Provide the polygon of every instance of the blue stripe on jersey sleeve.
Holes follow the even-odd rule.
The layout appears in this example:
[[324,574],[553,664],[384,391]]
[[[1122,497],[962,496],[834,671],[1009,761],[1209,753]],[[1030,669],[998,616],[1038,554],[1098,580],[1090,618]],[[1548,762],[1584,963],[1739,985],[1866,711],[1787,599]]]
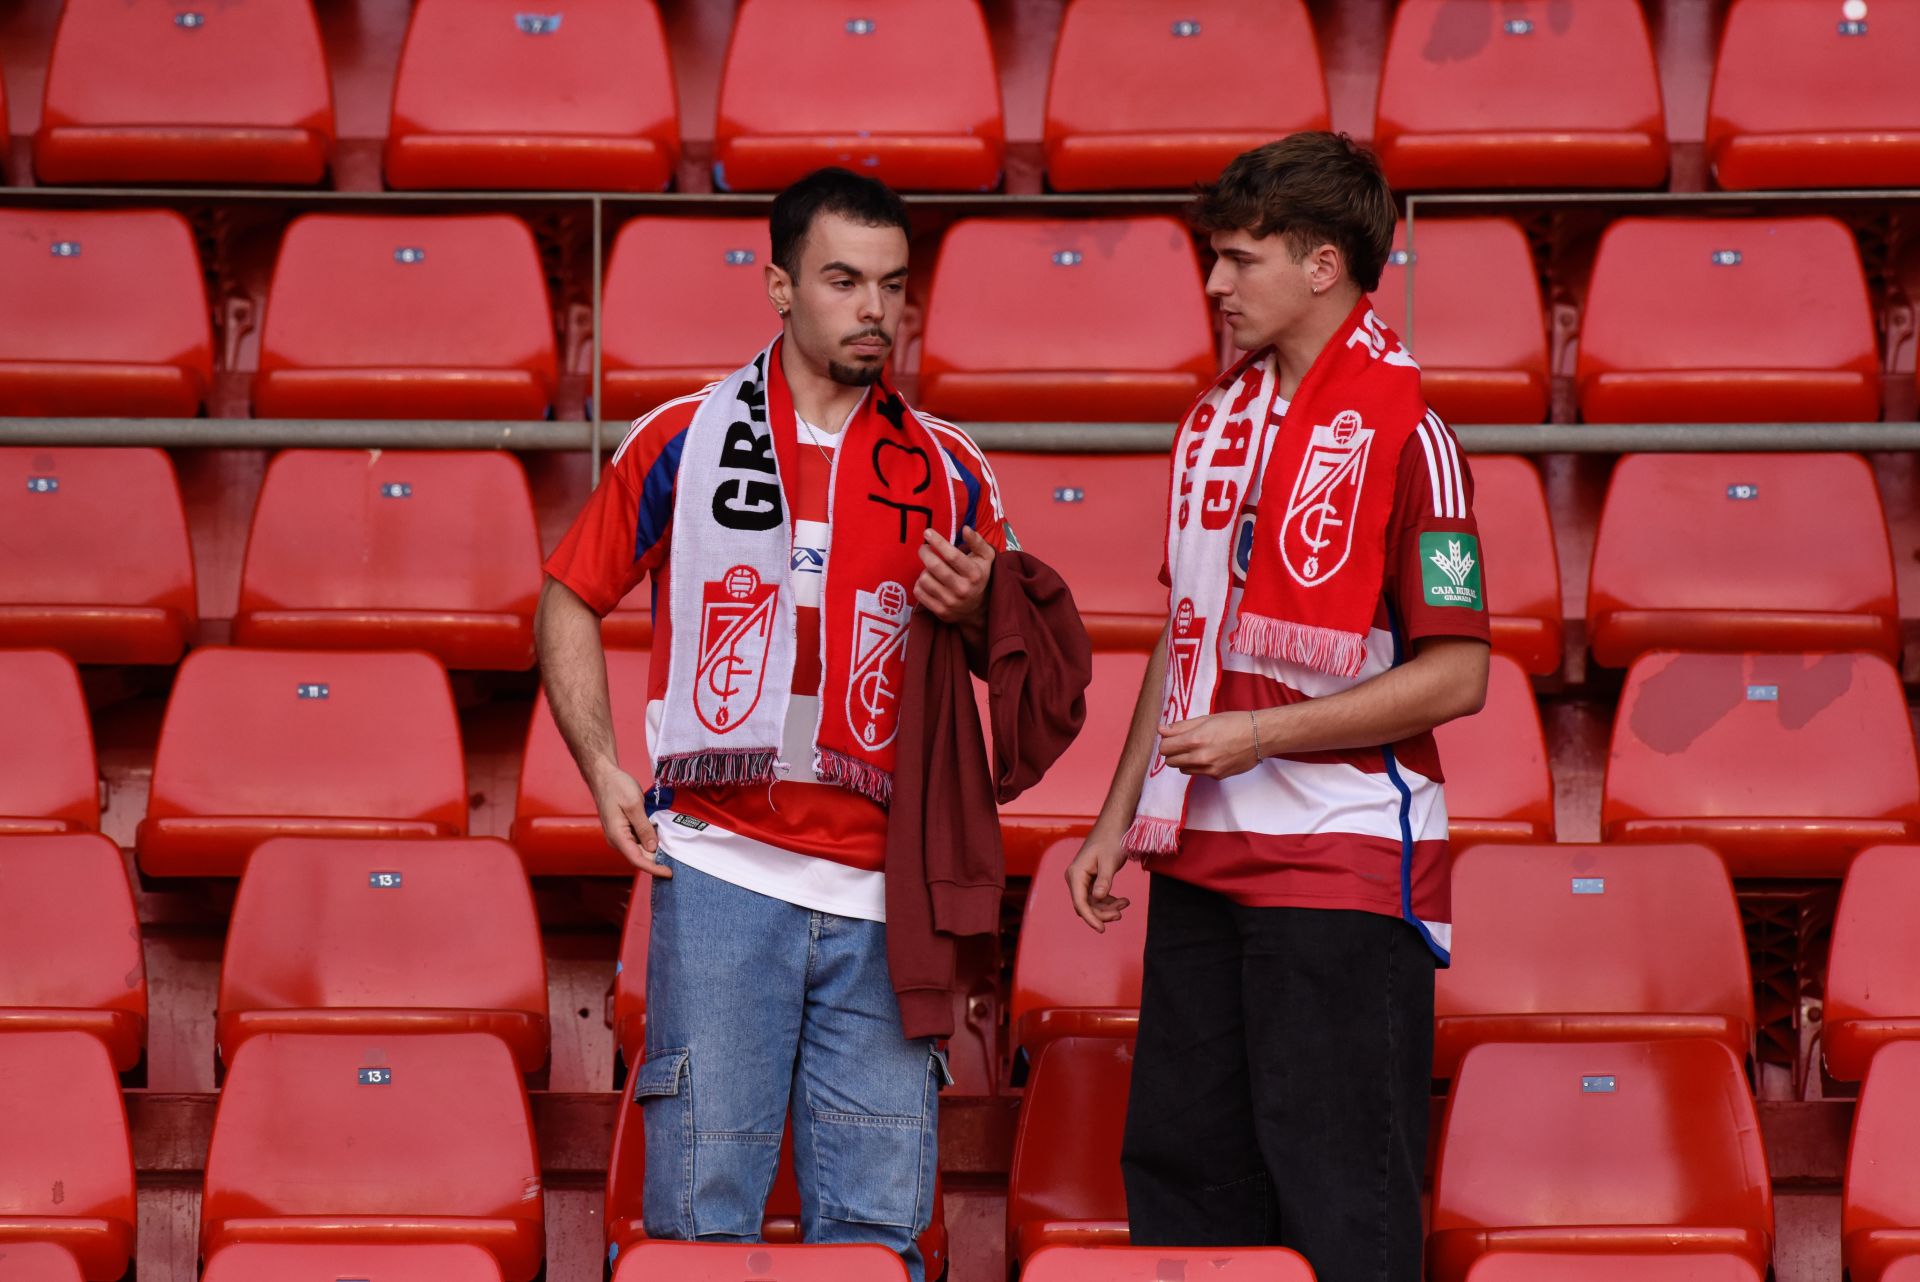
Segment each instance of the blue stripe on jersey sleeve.
[[963,458],[943,444],[942,450],[958,471],[967,490],[968,502],[965,514],[961,524],[963,528],[977,528],[977,520],[979,504],[982,491],[982,482],[969,468]]
[[664,537],[672,517],[674,492],[681,459],[689,429],[684,429],[667,441],[644,478],[639,498],[634,553],[634,559],[639,560]]

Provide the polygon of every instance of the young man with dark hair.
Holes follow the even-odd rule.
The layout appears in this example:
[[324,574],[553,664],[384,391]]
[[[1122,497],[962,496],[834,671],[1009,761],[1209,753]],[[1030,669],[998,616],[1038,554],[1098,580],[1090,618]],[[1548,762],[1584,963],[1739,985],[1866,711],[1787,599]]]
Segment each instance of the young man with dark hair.
[[[645,1115],[644,1227],[656,1238],[756,1241],[790,1109],[805,1240],[878,1243],[899,1252],[917,1282],[925,1271],[915,1239],[930,1223],[936,1163],[936,1097],[947,1070],[930,1039],[907,1040],[887,964],[883,870],[908,621],[916,603],[978,640],[993,556],[1006,545],[996,483],[977,447],[953,425],[911,411],[883,375],[902,313],[908,264],[908,213],[899,198],[875,180],[832,168],[803,178],[774,201],[767,292],[782,333],[746,366],[700,393],[666,403],[635,423],[592,498],[550,560],[536,629],[545,685],[556,721],[594,794],[608,840],[649,877],[652,905],[645,1060],[631,1076]],[[598,621],[651,573],[655,624],[647,736],[656,785],[645,792],[622,763],[610,716]]]
[[1175,437],[1166,548],[1171,620],[1153,656],[1105,809],[1067,874],[1077,912],[1097,931],[1128,907],[1113,883],[1131,853],[1146,864],[1151,896],[1140,1027],[1122,1159],[1134,1243],[1145,1245],[1286,1245],[1303,1253],[1322,1282],[1419,1282],[1422,1250],[1420,1201],[1431,1069],[1434,972],[1451,947],[1446,814],[1432,727],[1482,706],[1489,641],[1470,476],[1454,436],[1422,401],[1416,363],[1367,305],[1391,246],[1396,207],[1374,157],[1342,135],[1304,132],[1240,155],[1199,199],[1195,218],[1219,257],[1207,284],[1241,349],[1250,352],[1198,400]]

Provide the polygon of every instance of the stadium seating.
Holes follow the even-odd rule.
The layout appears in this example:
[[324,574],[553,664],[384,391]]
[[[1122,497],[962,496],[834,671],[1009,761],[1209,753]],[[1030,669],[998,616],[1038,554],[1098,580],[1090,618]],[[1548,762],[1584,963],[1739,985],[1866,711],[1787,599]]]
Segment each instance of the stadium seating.
[[[1015,799],[998,807],[1008,876],[1031,876],[1048,847],[1063,839],[1084,837],[1104,802],[1128,730],[1145,671],[1146,655],[1130,652],[1106,652],[1093,655],[1093,680],[1086,693],[1086,720],[1077,739],[1040,782]],[[989,723],[984,686],[978,688],[983,727]]]
[[283,838],[266,841],[252,854],[234,902],[219,990],[218,1052],[229,1065],[244,1042],[265,1032],[345,1033],[370,1038],[392,1032],[491,1032],[510,1046],[522,1071],[533,1072],[547,1062],[548,1015],[545,962],[533,898],[519,859],[506,843],[490,838],[419,841]]
[[1129,218],[961,220],[949,230],[939,253],[929,298],[920,374],[920,398],[931,413],[956,419],[1175,421],[1217,372],[1214,340],[1198,262],[1190,232],[1173,218],[1155,215]]
[[1920,830],[1920,775],[1906,700],[1895,668],[1878,655],[1691,655],[1660,652],[1641,657],[1628,672],[1614,727],[1601,807],[1604,836],[1611,841],[1701,841],[1717,849],[1735,877],[1839,877],[1853,853],[1870,844],[1911,840]]
[[530,12],[520,0],[422,0],[413,11],[396,78],[385,168],[389,185],[403,189],[433,188],[658,191],[668,186],[678,159],[679,137],[674,78],[659,14],[651,0],[574,0],[552,13]]
[[[1520,226],[1508,218],[1421,218],[1416,222],[1414,248],[1408,249],[1404,221],[1397,227],[1394,248],[1371,300],[1376,314],[1406,342],[1421,367],[1421,388],[1433,409],[1451,423],[1540,423],[1547,418],[1551,381],[1544,310],[1532,251]],[[1412,320],[1408,322],[1408,278],[1413,285]]]
[[0,1245],[0,1282],[85,1282],[78,1261],[64,1247],[44,1242],[10,1242]]
[[[511,839],[531,875],[633,876],[633,866],[607,843],[593,797],[554,722],[543,691],[537,696],[524,750]],[[646,714],[650,656],[641,651],[607,650],[606,661],[614,731],[623,767],[645,787],[651,787],[651,765],[646,736]]]
[[1454,860],[1453,902],[1456,949],[1451,967],[1438,973],[1436,989],[1435,1077],[1451,1077],[1465,1052],[1481,1042],[1587,1041],[1687,1037],[1719,1041],[1743,1061],[1751,1054],[1755,1015],[1745,942],[1731,883],[1717,855],[1703,846],[1535,845],[1473,847]]
[[200,1242],[205,1258],[234,1243],[467,1243],[491,1250],[508,1282],[531,1282],[544,1263],[543,1197],[527,1097],[511,1053],[501,1040],[486,1033],[434,1033],[361,1036],[269,1032],[248,1040],[233,1060],[221,1093],[205,1170]]
[[1577,1253],[1506,1251],[1481,1257],[1467,1273],[1467,1282],[1611,1282],[1630,1277],[1639,1282],[1764,1282],[1765,1270],[1737,1254],[1689,1253],[1666,1256],[1621,1254],[1596,1249]]
[[781,329],[766,293],[765,272],[770,256],[765,218],[642,216],[625,223],[612,243],[603,290],[603,415],[610,422],[631,421],[668,400],[696,392],[750,361]]
[[748,1282],[904,1282],[909,1276],[898,1254],[876,1245],[823,1245],[646,1241],[621,1254],[612,1282]]
[[1170,485],[1169,462],[1164,451],[1155,455],[996,453],[989,457],[1008,519],[1022,546],[1058,570],[1073,592],[1075,604],[1096,648],[1151,650],[1164,630],[1168,615],[1167,591],[1155,575],[1165,556],[1165,521]]
[[1518,457],[1480,455],[1467,461],[1473,488],[1473,510],[1483,546],[1496,566],[1487,583],[1493,649],[1513,657],[1530,675],[1547,676],[1559,670],[1564,646],[1562,593],[1555,533],[1540,475],[1531,461]]
[[1708,114],[1707,145],[1718,185],[1733,189],[1909,187],[1920,184],[1920,106],[1909,91],[1911,69],[1920,53],[1920,15],[1904,4],[1875,5],[1858,19],[1824,0],[1742,0],[1732,6],[1723,25]]
[[1132,1041],[1108,1037],[1064,1037],[1048,1043],[1035,1060],[1021,1110],[1007,1196],[1008,1258],[1023,1264],[1040,1249],[1051,1246],[1124,1246],[1128,1240],[1127,1209],[1120,1168],[1122,1120],[1126,1113],[1133,1061]]
[[1596,534],[1587,610],[1594,660],[1618,668],[1648,650],[1872,650],[1897,660],[1900,651],[1899,612],[1887,525],[1873,468],[1857,454],[1628,454],[1616,465]]
[[1772,1253],[1773,1199],[1758,1121],[1742,1066],[1727,1047],[1703,1039],[1582,1043],[1487,1043],[1473,1048],[1462,1061],[1449,1099],[1432,1186],[1427,1278],[1434,1282],[1461,1282],[1477,1259],[1507,1251],[1607,1251],[1633,1255],[1734,1254],[1765,1271]]
[[8,285],[0,294],[0,414],[28,416],[133,416],[190,417],[199,413],[212,379],[212,338],[207,296],[192,232],[185,219],[173,211],[126,209],[79,211],[35,207],[0,209],[0,276]]
[[1915,1179],[1916,1154],[1920,1154],[1920,1112],[1912,1104],[1920,1085],[1920,1043],[1900,1042],[1885,1046],[1873,1058],[1856,1109],[1843,1196],[1842,1249],[1845,1267],[1852,1282],[1893,1282],[1896,1267],[1911,1279],[1912,1260],[1920,1256],[1920,1182]]
[[188,9],[171,0],[66,0],[54,40],[33,164],[40,182],[49,184],[197,182],[251,187],[266,183],[316,184],[326,173],[335,139],[332,96],[318,23],[308,0],[240,0]]
[[1857,248],[1847,227],[1827,216],[1735,219],[1619,219],[1600,238],[1582,324],[1575,376],[1581,413],[1590,422],[1759,422],[1875,420],[1880,416],[1880,371],[1872,310]]
[[647,985],[647,967],[650,937],[651,877],[637,877],[629,901],[624,924],[612,995],[612,1014],[616,1045],[626,1066],[638,1064],[644,1058]]
[[78,832],[99,827],[100,788],[87,709],[77,673],[68,658],[52,651],[0,651],[0,706],[8,710],[7,732],[0,736],[0,835]]
[[533,616],[541,584],[540,545],[526,477],[517,459],[501,452],[288,450],[271,460],[254,513],[233,632],[239,645],[315,648],[419,648],[433,654],[452,669],[525,669],[533,662]]
[[271,836],[406,837],[465,835],[468,807],[463,753],[449,685],[440,664],[422,654],[246,650],[215,647],[196,650],[181,663],[163,724],[154,764],[147,816],[138,827],[139,866],[151,876],[238,876],[255,846]]
[[[734,191],[777,190],[820,166],[838,165],[868,174],[900,190],[988,191],[1000,183],[1004,146],[999,83],[983,14],[972,0],[745,0],[739,5],[721,83],[715,144],[717,186]],[[793,67],[858,68],[859,75],[809,77],[804,88],[794,82]]]
[[500,1266],[493,1256],[482,1248],[464,1243],[422,1244],[335,1244],[243,1243],[224,1248],[208,1261],[201,1282],[338,1282],[346,1278],[358,1282],[501,1282]]
[[[134,1165],[120,1086],[103,1044],[85,1033],[63,1030],[0,1033],[0,1180],[0,1254],[9,1254],[16,1243],[39,1242],[65,1249],[78,1264],[87,1282],[112,1282],[125,1274],[134,1248],[136,1219]],[[47,1282],[47,1275],[35,1274],[32,1282]]]
[[556,375],[554,323],[539,254],[527,225],[507,214],[428,216],[306,214],[294,220],[285,233],[267,300],[254,395],[255,414],[265,417],[436,419],[540,419],[550,410]]
[[0,562],[0,646],[59,648],[80,663],[168,664],[178,660],[197,621],[195,574],[183,507],[170,460],[162,450],[128,448],[0,446],[0,542],[9,552]]
[[1075,0],[1066,9],[1054,50],[1046,103],[1045,136],[1047,178],[1058,191],[1164,188],[1184,189],[1213,180],[1238,153],[1296,131],[1328,128],[1329,115],[1326,88],[1307,5],[1300,0]]
[[1578,5],[1549,0],[1403,0],[1394,13],[1376,109],[1374,144],[1394,188],[1647,188],[1659,185],[1667,173],[1668,151],[1661,91],[1645,16],[1636,0],[1583,0]]
[[1920,967],[1915,967],[1910,908],[1920,887],[1920,847],[1889,845],[1861,850],[1848,868],[1835,919],[1825,987],[1822,1038],[1827,1073],[1842,1081],[1860,1081],[1877,1051],[1890,1042],[1920,1039]]
[[141,940],[126,869],[119,848],[102,836],[87,834],[0,837],[0,1038],[22,1030],[70,1029],[93,1034],[108,1048],[115,1071],[128,1071],[141,1061],[149,1005]]
[[1528,676],[1514,660],[1498,652],[1491,656],[1486,702],[1480,712],[1436,727],[1434,732],[1445,777],[1445,794],[1450,836],[1456,846],[1476,842],[1552,841],[1555,831],[1554,793],[1543,731]]
[[1020,1275],[1024,1282],[1165,1282],[1169,1279],[1206,1279],[1219,1282],[1314,1282],[1314,1271],[1299,1254],[1279,1247],[1185,1249],[1158,1247],[1055,1247],[1043,1248],[1030,1259]]
[[1014,1053],[1035,1057],[1047,1043],[1062,1037],[1115,1036],[1131,1040],[1138,1027],[1143,953],[1149,904],[1144,877],[1130,875],[1120,891],[1132,901],[1121,920],[1097,935],[1075,915],[1064,872],[1081,845],[1075,838],[1050,845],[1040,860],[1028,891],[1013,971],[1009,1015]]

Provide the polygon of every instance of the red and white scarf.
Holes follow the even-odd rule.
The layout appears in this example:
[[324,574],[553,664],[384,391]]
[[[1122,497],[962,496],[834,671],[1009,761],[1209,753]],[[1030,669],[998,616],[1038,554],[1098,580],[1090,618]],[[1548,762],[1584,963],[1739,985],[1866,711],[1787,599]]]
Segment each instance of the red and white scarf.
[[[1252,543],[1237,625],[1225,643],[1239,654],[1281,660],[1339,676],[1358,676],[1385,579],[1388,529],[1402,448],[1427,414],[1417,364],[1363,298],[1316,359],[1284,412],[1277,405],[1278,371],[1273,348],[1252,353],[1223,375],[1191,408],[1175,438],[1167,540],[1171,616],[1161,721],[1170,724],[1214,710],[1237,539],[1249,537]],[[1178,848],[1190,778],[1155,753],[1125,845],[1137,855],[1170,854]],[[1267,457],[1253,528],[1243,535],[1239,514],[1261,459]]]
[[[655,778],[664,786],[700,788],[773,781],[786,771],[780,756],[796,657],[796,604],[792,573],[794,487],[798,475],[796,417],[775,341],[753,361],[708,390],[687,432],[676,482],[670,562],[673,633],[664,713],[656,743]],[[890,798],[912,585],[922,570],[918,552],[928,527],[957,538],[955,503],[943,453],[934,435],[885,381],[874,385],[843,430],[830,473],[829,518],[834,534],[822,592],[820,717],[813,748],[815,776],[886,805]]]

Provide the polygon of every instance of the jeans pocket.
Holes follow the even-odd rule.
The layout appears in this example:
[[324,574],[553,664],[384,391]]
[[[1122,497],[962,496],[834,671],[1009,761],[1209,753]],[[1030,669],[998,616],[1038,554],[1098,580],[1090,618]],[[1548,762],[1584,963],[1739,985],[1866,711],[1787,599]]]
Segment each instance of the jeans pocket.
[[693,1122],[688,1050],[679,1048],[654,1052],[632,1072],[632,1100],[643,1107],[645,1161],[643,1224],[650,1237],[683,1240],[693,1237],[692,1193],[693,1187]]

